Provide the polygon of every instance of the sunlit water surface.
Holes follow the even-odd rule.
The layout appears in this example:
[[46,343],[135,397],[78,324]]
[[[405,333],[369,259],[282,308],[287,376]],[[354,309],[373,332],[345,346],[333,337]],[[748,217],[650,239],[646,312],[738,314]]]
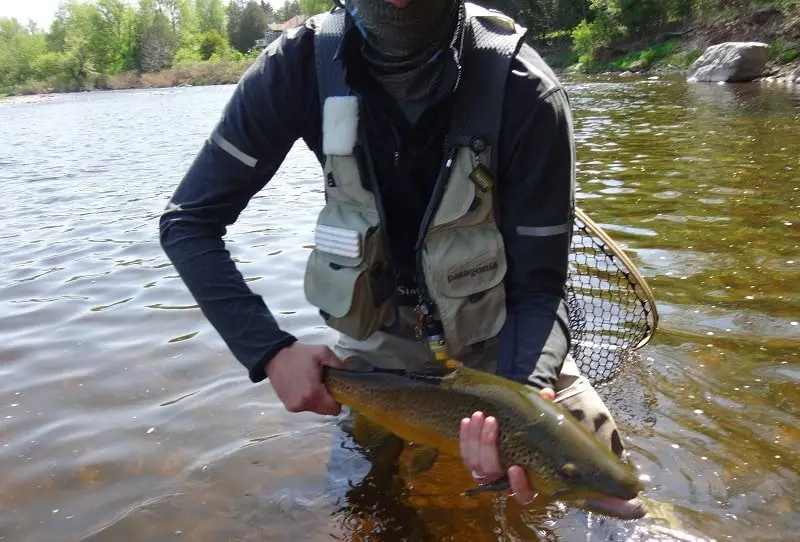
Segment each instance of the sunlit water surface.
[[[231,86],[67,95],[0,104],[0,178],[5,206],[0,232],[0,540],[271,540],[693,540],[789,540],[800,531],[798,482],[800,347],[800,90],[754,85],[687,85],[681,81],[571,81],[579,159],[579,204],[628,250],[655,291],[662,317],[659,333],[623,375],[601,390],[624,432],[635,463],[652,479],[646,484],[651,516],[635,523],[609,520],[553,505],[521,511],[513,502],[487,496],[470,500],[458,494],[471,483],[459,462],[444,460],[417,480],[374,477],[340,495],[325,481],[334,423],[329,417],[286,413],[267,383],[254,386],[198,310],[157,243],[158,214],[233,92]],[[285,328],[312,343],[334,339],[302,295],[301,281],[315,220],[324,196],[314,155],[298,143],[275,178],[227,233],[228,246],[253,290],[263,294]]]

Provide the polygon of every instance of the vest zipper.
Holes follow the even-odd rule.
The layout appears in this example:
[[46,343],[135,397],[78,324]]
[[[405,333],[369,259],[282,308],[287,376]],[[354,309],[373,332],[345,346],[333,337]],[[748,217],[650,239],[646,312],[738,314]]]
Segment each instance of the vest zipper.
[[394,152],[394,166],[398,168],[400,156],[400,152],[396,150]]

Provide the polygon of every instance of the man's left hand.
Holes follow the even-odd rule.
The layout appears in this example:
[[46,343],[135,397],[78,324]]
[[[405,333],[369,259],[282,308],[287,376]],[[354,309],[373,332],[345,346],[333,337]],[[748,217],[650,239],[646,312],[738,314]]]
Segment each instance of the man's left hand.
[[[460,430],[460,446],[461,456],[467,468],[472,472],[473,478],[476,482],[482,485],[493,482],[503,475],[497,443],[499,424],[493,416],[485,417],[482,412],[476,412],[469,418],[464,418],[461,423]],[[525,471],[518,464],[509,468],[507,473],[513,495],[516,501],[523,505],[528,504],[534,499],[534,494],[526,477]],[[552,401],[555,397],[554,391],[549,388],[544,388],[538,392],[543,397]]]

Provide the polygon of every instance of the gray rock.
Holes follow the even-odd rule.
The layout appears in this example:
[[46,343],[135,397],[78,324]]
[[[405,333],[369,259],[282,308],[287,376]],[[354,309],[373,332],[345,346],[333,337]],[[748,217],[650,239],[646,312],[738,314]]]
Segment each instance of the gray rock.
[[768,59],[769,46],[761,42],[725,42],[708,48],[692,65],[687,76],[687,82],[749,82],[761,76],[766,66]]
[[643,60],[639,59],[633,62],[632,62],[628,68],[628,71],[635,72],[633,73],[645,71],[646,67],[647,67],[645,62]]

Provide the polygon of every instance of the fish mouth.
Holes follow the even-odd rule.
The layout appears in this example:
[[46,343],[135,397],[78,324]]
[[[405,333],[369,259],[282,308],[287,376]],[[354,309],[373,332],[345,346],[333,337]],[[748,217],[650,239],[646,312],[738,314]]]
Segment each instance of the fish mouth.
[[580,508],[613,517],[626,520],[639,519],[644,516],[646,512],[642,503],[637,497],[639,492],[633,489],[626,489],[614,495],[603,493],[565,490],[567,491],[556,492],[555,498],[573,501]]
[[646,512],[642,503],[638,498],[634,498],[626,500],[618,497],[605,495],[601,496],[583,499],[579,502],[581,507],[591,511],[625,520],[631,520],[643,518]]

